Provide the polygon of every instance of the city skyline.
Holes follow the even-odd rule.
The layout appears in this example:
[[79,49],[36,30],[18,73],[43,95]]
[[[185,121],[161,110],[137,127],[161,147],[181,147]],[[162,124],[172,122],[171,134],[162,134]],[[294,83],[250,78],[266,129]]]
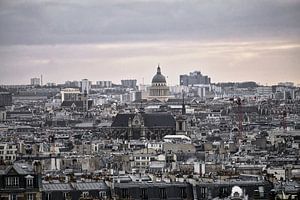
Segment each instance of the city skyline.
[[230,82],[255,81],[263,85],[289,81],[300,84],[299,76],[300,72],[300,32],[299,15],[300,2],[296,0],[281,1],[257,0],[246,3],[242,1],[229,1],[225,3],[214,1],[148,1],[144,0],[124,1],[77,1],[68,1],[63,3],[58,1],[44,1],[33,0],[16,2],[6,1],[1,1],[0,5],[0,84],[28,84],[30,78],[44,76],[44,82],[55,82],[59,83],[69,80],[79,80],[86,78],[93,81],[104,80],[110,80],[117,83],[122,79],[137,79],[139,83],[149,84],[158,63],[162,66],[162,71],[167,78],[167,84],[172,85],[179,84],[179,75],[184,74],[197,70],[210,76],[213,82]]

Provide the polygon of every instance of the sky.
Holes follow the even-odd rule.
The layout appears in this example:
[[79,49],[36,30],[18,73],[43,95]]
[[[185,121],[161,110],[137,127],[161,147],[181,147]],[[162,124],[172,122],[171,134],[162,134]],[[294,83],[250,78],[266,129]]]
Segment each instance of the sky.
[[169,85],[177,85],[179,81],[179,75],[188,73],[196,70],[211,77],[212,82],[247,81],[255,81],[260,84],[269,85],[285,81],[291,81],[300,85],[300,0],[150,0],[63,0],[20,0],[16,1],[6,0],[0,0],[0,84],[29,84],[31,77],[39,77],[42,73],[44,83],[49,82],[63,83],[67,80],[80,80],[86,78],[93,81],[110,80],[119,84],[121,79],[137,79],[139,83],[149,84],[156,71],[156,66],[160,65]]

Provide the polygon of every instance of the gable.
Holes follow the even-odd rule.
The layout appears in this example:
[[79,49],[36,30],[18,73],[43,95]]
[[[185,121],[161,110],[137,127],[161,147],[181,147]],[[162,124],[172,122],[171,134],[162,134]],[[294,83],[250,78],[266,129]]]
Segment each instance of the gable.
[[140,114],[136,114],[133,119],[132,121],[132,125],[135,126],[139,126],[143,124],[144,123],[143,120],[142,116]]
[[15,167],[10,167],[10,170],[9,168],[6,174],[9,175],[19,175],[18,172],[13,168]]

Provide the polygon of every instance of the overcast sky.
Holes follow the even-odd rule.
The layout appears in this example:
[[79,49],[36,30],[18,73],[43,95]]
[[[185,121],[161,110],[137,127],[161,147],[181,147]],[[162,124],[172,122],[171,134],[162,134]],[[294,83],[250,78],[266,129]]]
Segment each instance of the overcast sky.
[[292,81],[300,85],[300,0],[190,0],[94,0],[74,0],[70,1],[54,0],[0,0],[0,84],[28,84],[31,77],[37,77],[43,74],[44,82],[54,82],[61,83],[67,80],[78,80],[87,78],[93,81],[102,80],[111,80],[118,84],[121,79],[130,78],[136,79],[141,83],[149,83],[156,71],[156,67],[159,62],[170,86],[178,84],[179,75],[199,70],[204,74],[210,76],[213,82],[238,81],[256,81],[262,84],[273,84],[282,81]]

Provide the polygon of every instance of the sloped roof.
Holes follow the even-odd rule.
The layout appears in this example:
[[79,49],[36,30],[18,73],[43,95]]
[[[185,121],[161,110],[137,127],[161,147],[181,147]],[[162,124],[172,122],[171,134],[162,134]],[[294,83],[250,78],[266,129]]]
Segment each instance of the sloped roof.
[[133,119],[135,115],[135,114],[132,113],[128,114],[130,113],[127,113],[123,114],[117,114],[117,115],[111,126],[112,127],[128,127],[128,124],[129,118]]
[[162,112],[163,113],[148,113],[143,115],[144,119],[145,126],[148,127],[174,127],[176,126],[176,122],[174,118],[170,113],[166,113]]
[[73,189],[69,183],[43,183],[42,186],[42,190],[45,191],[69,191],[73,190]]
[[155,98],[148,101],[150,103],[161,103],[161,101]]
[[109,187],[102,181],[98,182],[85,182],[75,183],[71,183],[73,187],[77,190],[83,191],[88,190],[97,190],[106,189]]
[[[60,105],[63,107],[70,107],[74,104],[76,107],[81,108],[83,107],[84,103],[83,101],[62,101],[64,102]],[[93,101],[89,100],[88,103],[88,104],[89,109],[92,105]]]
[[[155,113],[143,113],[141,114],[144,121],[145,128],[146,127],[150,128],[155,127],[174,127],[176,126],[176,122],[174,118],[170,113],[162,112],[159,112]],[[128,127],[129,118],[133,119],[135,115],[136,114],[131,113],[129,114],[125,113],[127,114],[117,114],[117,115],[111,126],[112,127]]]
[[32,167],[33,166],[23,163],[15,163],[12,165],[6,166],[2,169],[0,169],[0,174],[5,175],[3,174],[7,174],[12,170],[14,170],[17,174],[21,175],[34,174]]

